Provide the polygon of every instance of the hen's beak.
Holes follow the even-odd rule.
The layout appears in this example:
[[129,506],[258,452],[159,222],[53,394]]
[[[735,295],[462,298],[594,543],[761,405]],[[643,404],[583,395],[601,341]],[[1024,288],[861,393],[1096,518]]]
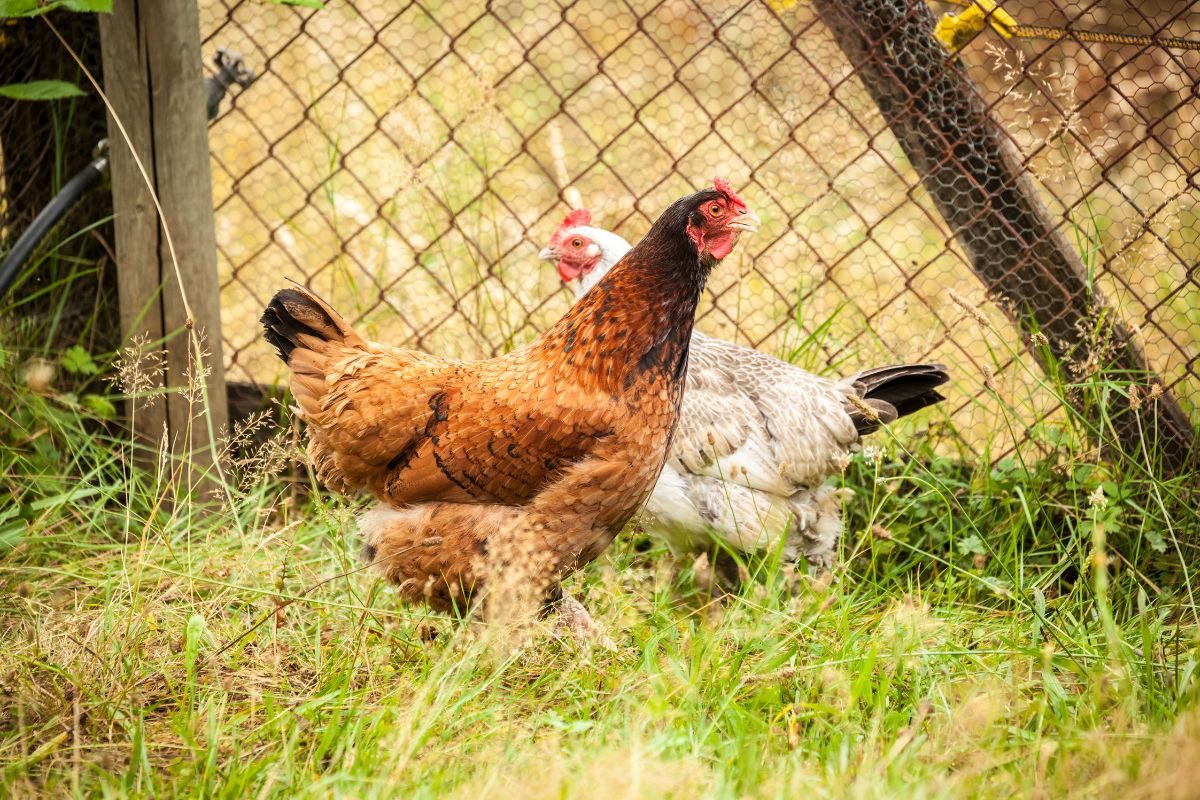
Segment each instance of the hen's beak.
[[539,260],[554,261],[559,260],[560,256],[554,248],[547,246],[541,250],[538,256]]
[[753,212],[747,209],[744,213],[740,215],[728,224],[728,227],[752,233],[757,232],[758,228],[761,223],[761,219]]

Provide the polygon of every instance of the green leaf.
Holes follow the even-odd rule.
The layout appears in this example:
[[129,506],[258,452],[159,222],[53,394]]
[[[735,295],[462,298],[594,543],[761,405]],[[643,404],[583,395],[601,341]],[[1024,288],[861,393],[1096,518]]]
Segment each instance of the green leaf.
[[983,555],[988,553],[981,539],[975,533],[962,538],[958,541],[956,546],[961,554]]
[[95,375],[100,371],[89,353],[82,346],[77,345],[68,349],[61,357],[61,365],[70,373],[85,375]]
[[207,638],[206,622],[200,614],[191,614],[186,623],[184,647],[185,665],[188,681],[193,681],[195,676],[195,666],[202,639]]
[[89,13],[87,12],[112,13],[113,0],[62,0],[62,7],[71,11]]
[[323,0],[272,0],[275,4],[299,6],[315,9],[321,9],[325,8]]
[[85,394],[82,399],[82,404],[97,416],[106,419],[110,419],[116,416],[116,408],[105,396],[96,394]]
[[1006,579],[994,576],[984,576],[981,580],[986,585],[995,593],[1005,597],[1011,596],[1012,582]]
[[547,721],[549,726],[557,730],[569,733],[582,733],[594,728],[594,721],[586,719],[568,719],[564,717],[556,711],[551,711],[547,716]]
[[0,17],[23,17],[34,16],[38,14],[42,11],[38,6],[37,0],[0,0]]
[[51,100],[84,95],[83,91],[77,86],[69,82],[58,80],[39,80],[23,83],[0,86],[0,96],[18,100],[31,100],[38,101]]
[[1160,554],[1165,553],[1167,549],[1167,543],[1161,531],[1153,529],[1149,529],[1145,531],[1145,539],[1153,550]]
[[14,504],[7,509],[0,512],[0,556],[15,547],[22,539],[24,534],[28,527],[28,523],[20,517],[20,507]]
[[57,0],[42,5],[36,0],[0,0],[0,17],[32,17],[57,9],[84,13],[95,12],[112,13],[112,0]]

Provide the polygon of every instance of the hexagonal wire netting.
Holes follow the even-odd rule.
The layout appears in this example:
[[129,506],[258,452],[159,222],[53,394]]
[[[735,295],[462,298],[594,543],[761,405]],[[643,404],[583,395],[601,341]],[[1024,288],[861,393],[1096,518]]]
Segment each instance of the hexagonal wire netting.
[[[281,372],[255,324],[263,304],[288,276],[323,294],[373,338],[453,356],[490,356],[535,335],[565,311],[570,301],[552,266],[536,257],[573,202],[592,209],[596,223],[635,241],[669,202],[725,174],[764,219],[763,229],[712,275],[698,327],[832,374],[897,360],[941,360],[956,376],[947,410],[962,447],[996,456],[1058,410],[1009,319],[987,294],[855,71],[810,3],[778,0],[717,8],[690,0],[561,3],[350,0],[316,10],[241,0],[201,0],[204,47],[237,50],[260,76],[211,129],[226,358],[231,379],[271,383]],[[1081,251],[1090,275],[1135,331],[1150,363],[1194,418],[1200,398],[1200,244],[1196,227],[1200,53],[1148,45],[1006,38],[985,27],[960,52],[976,90],[1011,139],[1061,229]],[[1184,38],[1200,27],[1200,4],[1171,2],[1007,2],[1003,6],[1022,24]],[[1003,408],[1019,424],[1010,431],[998,415]],[[935,14],[962,9],[934,3]]]

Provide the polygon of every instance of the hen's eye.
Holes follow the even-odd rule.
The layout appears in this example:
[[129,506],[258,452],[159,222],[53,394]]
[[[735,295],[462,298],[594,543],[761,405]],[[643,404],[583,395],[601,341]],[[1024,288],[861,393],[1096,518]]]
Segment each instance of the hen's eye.
[[718,216],[721,212],[721,208],[718,204],[714,204],[710,206],[709,211],[712,216]]
[[577,238],[572,241],[572,246],[576,248],[578,248],[582,246],[582,240],[578,238]]

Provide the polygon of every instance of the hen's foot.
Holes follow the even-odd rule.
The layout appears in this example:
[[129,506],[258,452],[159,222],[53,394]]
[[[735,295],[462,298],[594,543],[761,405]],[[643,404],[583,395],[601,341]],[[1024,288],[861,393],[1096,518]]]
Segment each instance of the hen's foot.
[[585,649],[593,644],[606,650],[615,651],[617,646],[607,635],[601,626],[595,622],[581,602],[564,592],[556,604],[557,616],[556,629],[569,635],[576,645]]

